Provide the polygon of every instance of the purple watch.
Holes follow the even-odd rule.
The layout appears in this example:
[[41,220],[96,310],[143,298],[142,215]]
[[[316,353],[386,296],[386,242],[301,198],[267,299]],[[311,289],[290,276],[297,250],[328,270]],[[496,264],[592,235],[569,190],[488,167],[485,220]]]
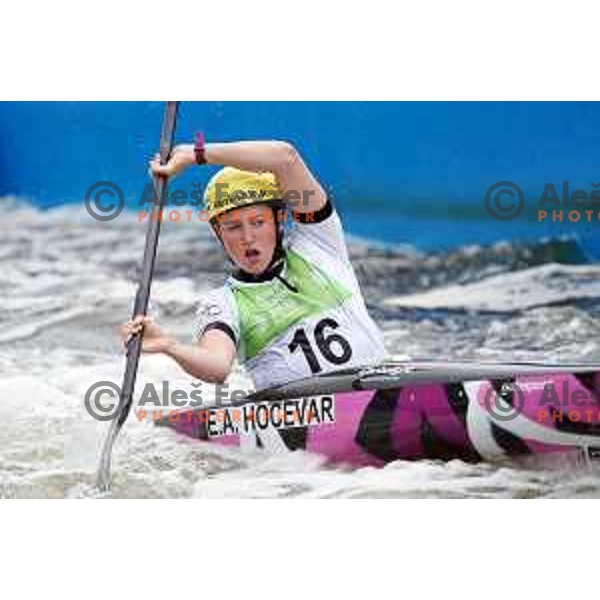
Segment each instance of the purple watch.
[[197,132],[195,139],[194,151],[197,165],[201,165],[206,164],[205,151],[205,138],[203,132]]

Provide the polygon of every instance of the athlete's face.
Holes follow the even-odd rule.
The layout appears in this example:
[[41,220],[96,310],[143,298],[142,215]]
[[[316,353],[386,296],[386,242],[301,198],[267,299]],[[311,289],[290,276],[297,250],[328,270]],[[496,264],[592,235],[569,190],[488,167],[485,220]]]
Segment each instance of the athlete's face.
[[277,238],[275,221],[272,208],[260,204],[229,211],[217,224],[222,242],[229,256],[238,267],[251,274],[258,275],[265,271],[271,261],[276,245]]

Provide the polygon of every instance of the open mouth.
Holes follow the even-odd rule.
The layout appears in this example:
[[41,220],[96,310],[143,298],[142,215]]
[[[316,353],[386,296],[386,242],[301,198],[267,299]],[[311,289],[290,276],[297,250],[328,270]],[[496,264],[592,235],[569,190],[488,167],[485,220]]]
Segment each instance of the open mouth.
[[247,249],[245,252],[245,258],[251,262],[253,262],[257,261],[260,255],[259,251],[255,249]]

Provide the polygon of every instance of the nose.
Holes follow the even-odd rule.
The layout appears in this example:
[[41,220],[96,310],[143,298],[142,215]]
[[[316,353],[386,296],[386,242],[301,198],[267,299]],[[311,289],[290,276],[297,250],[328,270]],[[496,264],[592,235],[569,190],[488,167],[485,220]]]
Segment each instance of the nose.
[[248,244],[254,241],[255,237],[253,228],[251,224],[245,221],[242,226],[241,233],[241,239],[244,244]]

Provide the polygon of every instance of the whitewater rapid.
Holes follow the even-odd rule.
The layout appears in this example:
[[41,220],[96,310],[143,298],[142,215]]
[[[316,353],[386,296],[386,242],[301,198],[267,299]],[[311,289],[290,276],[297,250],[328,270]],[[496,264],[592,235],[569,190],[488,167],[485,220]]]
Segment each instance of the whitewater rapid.
[[[2,270],[0,297],[0,497],[38,498],[93,497],[96,469],[108,424],[92,420],[83,403],[85,392],[94,382],[122,380],[124,358],[115,329],[129,318],[146,230],[135,214],[125,212],[113,222],[97,223],[78,205],[42,211],[26,203],[4,197],[0,225]],[[370,309],[382,328],[391,353],[422,358],[478,358],[505,360],[600,361],[600,268],[592,264],[555,264],[553,252],[564,254],[565,242],[557,239],[527,249],[509,243],[492,248],[475,247],[439,255],[425,255],[410,249],[381,250],[354,243],[351,252]],[[551,463],[466,464],[461,461],[396,461],[381,469],[330,466],[320,457],[301,452],[273,455],[203,444],[130,415],[113,451],[113,497],[600,497],[600,481],[594,468],[565,459]],[[164,328],[182,340],[190,340],[197,296],[222,282],[224,258],[202,223],[166,223],[162,231],[152,298],[152,313]],[[136,388],[168,379],[175,387],[190,388],[190,378],[165,356],[143,355]],[[230,384],[245,390],[253,386],[239,367],[232,376]]]

